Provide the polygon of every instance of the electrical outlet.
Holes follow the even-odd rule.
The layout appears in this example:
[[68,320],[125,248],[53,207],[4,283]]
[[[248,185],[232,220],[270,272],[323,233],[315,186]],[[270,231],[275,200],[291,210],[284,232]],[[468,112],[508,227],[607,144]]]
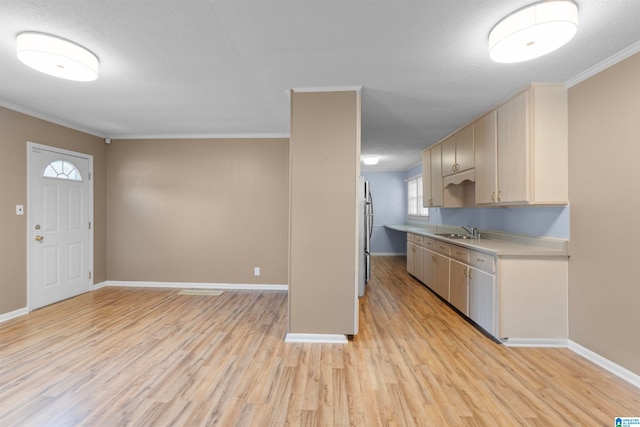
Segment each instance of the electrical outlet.
[[24,215],[24,206],[22,205],[16,205],[16,215]]
[[254,276],[260,276],[261,272],[260,274],[260,267],[254,267]]

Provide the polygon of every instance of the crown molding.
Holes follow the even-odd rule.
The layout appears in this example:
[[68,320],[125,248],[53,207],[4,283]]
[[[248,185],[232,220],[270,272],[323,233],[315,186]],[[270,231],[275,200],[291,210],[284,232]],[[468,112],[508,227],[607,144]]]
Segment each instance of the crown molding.
[[76,124],[33,111],[27,108],[2,100],[0,100],[0,106],[23,114],[55,124],[74,130],[102,138],[106,137],[100,134],[98,131],[80,126]]
[[334,87],[300,87],[292,88],[291,91],[299,93],[306,92],[339,92],[354,91],[360,93],[362,92],[363,86],[336,86]]
[[569,88],[578,84],[616,64],[632,56],[640,51],[640,40],[630,46],[615,54],[595,65],[571,78],[565,83],[567,88]]
[[214,133],[210,134],[155,134],[141,135],[137,134],[127,135],[107,135],[107,138],[113,140],[136,139],[289,139],[290,135],[287,133],[273,133],[239,134]]

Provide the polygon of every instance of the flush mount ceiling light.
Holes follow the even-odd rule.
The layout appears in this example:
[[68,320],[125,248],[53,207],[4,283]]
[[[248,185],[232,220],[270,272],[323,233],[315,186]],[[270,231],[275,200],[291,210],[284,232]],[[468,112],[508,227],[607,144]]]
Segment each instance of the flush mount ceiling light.
[[491,31],[489,37],[489,50],[491,60],[502,63],[512,63],[526,61],[550,53],[567,43],[576,34],[578,25],[577,6],[572,0],[548,0],[528,6],[511,14],[498,23]]
[[375,156],[367,156],[362,159],[365,165],[376,165],[379,161],[379,157]]
[[16,41],[16,52],[20,61],[32,68],[44,73],[61,78],[78,81],[92,81],[98,78],[99,63],[98,58],[93,53],[81,46],[70,41],[51,35],[34,32],[23,32],[18,35]]

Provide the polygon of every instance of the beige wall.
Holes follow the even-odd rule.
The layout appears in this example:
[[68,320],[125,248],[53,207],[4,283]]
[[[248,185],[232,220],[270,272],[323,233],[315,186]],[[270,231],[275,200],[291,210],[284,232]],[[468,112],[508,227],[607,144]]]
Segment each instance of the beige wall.
[[[259,284],[287,284],[288,212],[288,139],[187,139],[182,140],[115,140],[108,146],[107,211],[108,223],[107,268],[109,280],[125,281],[187,282]],[[254,267],[261,267],[261,276],[254,276]]]
[[[27,213],[29,208],[27,198],[27,141],[94,155],[94,284],[106,280],[106,146],[103,139],[64,127],[4,108],[0,107],[0,315],[24,308],[27,304]],[[17,204],[25,205],[25,216],[17,216],[14,209]]]
[[354,308],[356,301],[355,289],[357,220],[356,211],[357,180],[359,172],[360,138],[359,132],[360,126],[359,93],[352,91],[339,92],[311,93],[291,93],[291,148],[290,158],[291,176],[290,216],[289,334],[353,334]]
[[640,254],[640,53],[632,57],[580,83],[569,90],[569,186],[571,206],[570,218],[571,256],[569,266],[569,332],[571,340],[640,375],[640,283],[638,264]]

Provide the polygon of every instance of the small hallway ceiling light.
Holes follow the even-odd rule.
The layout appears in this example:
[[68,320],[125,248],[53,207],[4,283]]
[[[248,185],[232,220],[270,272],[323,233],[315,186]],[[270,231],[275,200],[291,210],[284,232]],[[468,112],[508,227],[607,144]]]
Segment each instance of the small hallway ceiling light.
[[73,42],[51,35],[35,32],[24,32],[17,35],[16,43],[16,54],[20,61],[34,69],[53,76],[65,79],[79,81],[92,81],[98,78],[99,60],[92,52]]
[[530,5],[511,14],[498,23],[491,31],[489,35],[489,53],[492,60],[501,63],[512,63],[525,61],[539,57],[558,49],[572,39],[577,31],[578,21],[577,5],[571,0],[548,0]]
[[366,156],[368,157],[363,157],[363,161],[365,165],[374,165],[378,164],[379,160],[379,157],[375,156]]

